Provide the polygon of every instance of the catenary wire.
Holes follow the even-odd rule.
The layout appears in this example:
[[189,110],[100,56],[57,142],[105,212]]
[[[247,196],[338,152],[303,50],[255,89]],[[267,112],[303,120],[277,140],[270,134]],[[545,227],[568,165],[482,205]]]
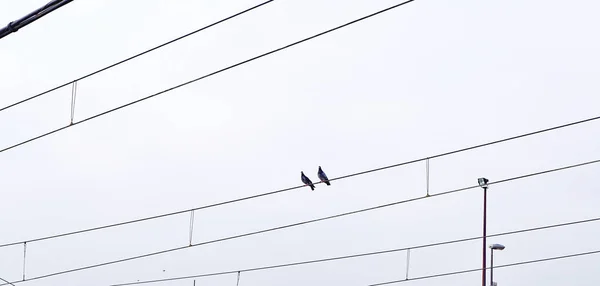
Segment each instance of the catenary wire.
[[[0,248],[25,243],[50,239],[109,228],[160,218],[179,214],[195,210],[218,206],[242,201],[275,194],[293,190],[303,187],[302,185],[296,187],[288,188],[261,194],[241,198],[187,210],[179,211],[138,219],[112,224],[59,234],[42,237],[18,242],[0,244]],[[330,181],[343,179],[364,174],[383,170],[435,158],[449,155],[491,145],[500,143],[525,137],[546,132],[593,121],[600,119],[600,116],[598,116],[545,129],[519,135],[485,143],[428,157],[400,163],[383,167],[352,174],[332,179]],[[41,138],[58,132],[77,124],[100,116],[115,110],[114,109],[109,111],[102,113],[72,124],[65,126],[59,128],[0,150],[0,153]],[[376,13],[380,13],[412,1],[408,1],[396,5]],[[174,88],[149,96],[151,97],[168,91]],[[258,7],[258,5],[238,14],[243,13]],[[372,14],[355,21],[376,15]],[[188,36],[190,34],[183,36],[172,41]],[[259,5],[265,5],[268,1]],[[344,25],[349,25],[351,22]],[[122,106],[116,109],[124,107]],[[325,33],[324,31],[321,35]],[[301,42],[296,42],[296,44]],[[129,103],[129,105],[134,103]],[[195,31],[196,32],[202,29]],[[134,56],[135,57],[141,54]]]
[[1,277],[0,276],[0,280],[1,280],[7,284],[2,284],[5,285],[10,285],[15,286],[13,283],[8,281]]
[[[298,189],[304,186],[298,186],[279,190],[222,202],[210,205],[202,206],[197,208],[157,215],[128,221],[100,226],[86,229],[48,236],[17,242],[0,244],[0,248],[25,243],[50,239],[109,228],[170,216],[179,214],[195,210],[213,207],[248,200]],[[338,180],[405,165],[466,151],[496,144],[546,132],[560,129],[597,120],[600,116],[585,119],[532,132],[489,142],[427,157],[404,162],[379,168],[351,174],[329,180],[331,181]],[[148,98],[147,97],[139,100],[96,115],[70,125],[64,126],[5,148],[0,150],[0,153],[63,130],[83,122],[100,116]],[[312,37],[313,38],[363,19],[367,18],[394,8],[412,1],[404,2],[370,15],[322,33]],[[257,58],[254,58],[203,77],[202,78],[209,76]],[[181,85],[158,93],[150,96],[151,97],[190,83],[189,82]],[[297,44],[310,38],[289,45],[284,48]],[[269,54],[282,49],[272,51],[259,57]]]
[[[549,257],[547,258],[532,260],[524,261],[513,263],[496,266],[493,268],[505,268],[524,265],[533,264],[550,261],[577,257],[591,255],[600,253],[600,250],[593,251],[583,252],[566,255]],[[481,271],[481,267],[477,269],[473,269],[443,273],[431,275],[415,277],[413,278],[398,280],[391,281],[374,284],[370,284],[369,286],[378,286],[387,285],[418,280],[422,280],[435,278],[447,276],[451,276],[468,273]],[[490,270],[490,267],[485,268]]]
[[[344,24],[296,42],[241,62],[201,77],[138,100],[87,118],[69,125],[64,126],[13,145],[0,150],[1,153],[22,145],[66,129],[70,127],[101,116],[138,102],[158,95],[183,86],[204,78],[211,76],[224,71],[274,53],[318,37],[342,28],[372,17],[414,1],[410,0],[395,5]],[[4,247],[24,243],[50,239],[58,237],[107,228],[127,224],[168,216],[184,213],[192,210],[179,211],[130,221],[92,228],[55,235],[13,243],[8,243],[0,245],[0,247]],[[300,188],[303,186],[298,186],[272,192],[256,195],[230,201],[219,203],[213,205],[200,207],[193,210],[227,204],[255,198]],[[259,5],[245,11],[259,7]],[[270,1],[261,4],[264,5]]]
[[183,39],[207,29],[227,21],[275,1],[276,0],[269,0],[259,4],[227,17],[208,25],[171,40],[147,50],[129,57],[88,74],[40,93],[9,105],[2,108],[0,108],[0,112],[24,103],[64,87],[102,72],[117,66],[141,56],[154,51]]
[[[0,244],[0,248],[26,243],[46,240],[89,232],[131,224],[185,213],[198,210],[216,207],[239,202],[277,194],[294,190],[304,187],[303,185],[287,188],[259,194],[211,204],[189,209],[152,216],[111,224],[53,235],[15,242]],[[377,168],[346,175],[330,179],[330,181],[334,181],[384,170],[420,162],[430,159],[442,157],[471,150],[522,138],[567,127],[592,121],[600,118],[600,116],[569,123],[535,131],[493,141],[460,149],[455,150],[427,157],[416,159],[395,164]],[[322,182],[317,182],[314,184],[319,184]]]
[[[384,208],[429,198],[447,195],[472,189],[479,188],[479,186],[470,186],[439,193],[428,196],[418,197],[362,209],[343,213],[319,218],[285,225],[261,230],[222,238],[179,247],[172,248],[140,255],[86,266],[47,274],[29,278],[21,282],[31,281],[64,274],[115,264],[144,258],[172,252],[194,247],[221,242],[280,230],[313,223],[352,215]],[[507,182],[539,175],[547,174],[551,172],[560,171],[592,164],[599,163],[600,159],[586,162],[557,168],[500,180],[496,184],[500,182]]]
[[[363,174],[381,170],[393,167],[395,167],[395,165],[390,166],[377,169],[375,169],[363,172],[350,175],[333,179],[332,180],[342,179],[345,178],[349,177]],[[124,61],[127,61],[133,58],[142,55],[140,54],[126,60]],[[447,153],[443,155],[448,155],[456,152],[451,152],[453,153]],[[60,129],[56,131],[59,131],[65,128],[60,128]],[[438,156],[433,156],[435,157],[428,157],[430,158],[434,158]],[[464,149],[463,151],[470,150],[468,149]],[[83,121],[88,120],[90,119],[84,119],[86,120],[81,120]],[[178,39],[172,41],[174,41],[180,39],[179,37]],[[161,46],[154,48],[155,49],[160,47]],[[145,53],[150,51],[151,50],[144,52]],[[101,72],[103,70],[101,70],[97,72]],[[91,74],[87,76],[91,76],[93,74]],[[593,120],[598,119],[596,118],[594,119],[590,119]],[[514,180],[516,178],[514,178],[510,180]],[[503,141],[497,141],[499,142],[497,143],[501,142]],[[0,152],[3,151],[5,150],[1,150]],[[272,1],[268,1],[266,2],[270,2]],[[412,1],[408,1],[406,2],[410,2]],[[588,121],[590,120],[586,120],[584,121]],[[515,137],[515,139],[517,138],[519,137]],[[494,183],[498,183],[500,182],[496,182]],[[296,187],[294,188],[298,188],[300,187]],[[84,78],[87,77],[86,75]],[[123,62],[118,63],[119,64]],[[80,123],[82,122],[77,122]],[[510,140],[512,139],[507,139]]]
[[259,55],[226,67],[202,76],[158,92],[147,96],[116,107],[67,125],[47,132],[10,146],[0,150],[1,153],[28,143],[45,137],[66,129],[97,118],[111,113],[132,105],[180,88],[201,80],[248,63],[264,57],[273,54],[327,34],[367,19],[417,0],[408,0],[368,15],[362,17],[325,31],[303,39],[284,46]]
[[[111,286],[122,286],[155,283],[189,279],[232,274],[240,272],[249,272],[296,266],[310,264],[341,260],[392,253],[403,251],[418,249],[458,243],[482,239],[482,235],[478,237],[473,237],[434,243],[420,245],[409,247],[391,249],[378,251],[361,253],[342,256],[333,257],[311,260],[281,264],[250,268],[234,270],[200,274],[159,279],[133,282],[116,284],[112,284]],[[486,237],[496,237],[531,232],[574,225],[575,225],[600,221],[600,217],[588,219],[568,222],[518,230],[488,235]]]

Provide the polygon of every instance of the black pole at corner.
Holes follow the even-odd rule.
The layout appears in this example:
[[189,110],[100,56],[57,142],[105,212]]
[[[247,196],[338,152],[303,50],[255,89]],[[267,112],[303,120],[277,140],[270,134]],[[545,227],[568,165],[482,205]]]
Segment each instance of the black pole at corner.
[[15,32],[29,24],[37,20],[55,10],[73,1],[74,0],[53,0],[42,7],[15,21],[11,22],[5,27],[0,29],[0,39],[10,34]]
[[486,207],[487,209],[487,186],[483,186],[484,191],[483,212],[483,251],[482,282],[482,286],[486,286],[486,234],[487,212]]

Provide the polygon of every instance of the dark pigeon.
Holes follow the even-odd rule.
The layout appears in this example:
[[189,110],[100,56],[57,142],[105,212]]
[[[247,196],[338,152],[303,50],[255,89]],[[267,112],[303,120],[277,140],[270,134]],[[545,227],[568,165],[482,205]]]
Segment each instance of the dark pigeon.
[[329,186],[331,185],[328,178],[322,169],[320,165],[318,171],[318,176],[321,181]]
[[314,192],[315,187],[311,180],[306,176],[305,176],[303,172],[301,172],[301,179],[304,184],[310,186],[311,190],[313,190]]

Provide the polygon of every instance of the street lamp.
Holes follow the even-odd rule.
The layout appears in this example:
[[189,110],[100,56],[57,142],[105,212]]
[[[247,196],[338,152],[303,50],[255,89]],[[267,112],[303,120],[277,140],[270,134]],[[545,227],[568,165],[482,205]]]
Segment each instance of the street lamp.
[[493,256],[494,250],[504,250],[505,248],[505,246],[500,244],[493,244],[489,246],[491,250],[491,258],[490,277],[490,285],[493,286],[496,284],[493,281]]
[[479,178],[478,181],[479,186],[483,188],[484,192],[483,213],[483,257],[482,264],[483,262],[482,273],[482,286],[485,286],[486,282],[486,251],[487,253],[486,244],[486,214],[487,196],[487,192],[488,184],[489,180],[485,178]]
[[505,246],[500,244],[492,244],[491,246],[490,244],[490,249],[495,250],[504,250],[505,248]]

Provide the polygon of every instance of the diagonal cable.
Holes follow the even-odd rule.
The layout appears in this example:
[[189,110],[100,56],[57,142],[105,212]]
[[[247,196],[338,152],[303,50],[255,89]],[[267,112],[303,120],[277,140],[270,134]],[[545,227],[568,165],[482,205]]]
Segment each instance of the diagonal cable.
[[[328,216],[299,222],[256,231],[217,239],[184,246],[167,249],[163,250],[125,258],[86,266],[47,274],[29,278],[21,282],[43,279],[44,278],[101,267],[109,265],[121,263],[159,255],[199,246],[217,243],[260,234],[282,230],[299,226],[353,215],[412,202],[425,199],[452,194],[478,188],[480,186],[469,186],[431,195],[403,200],[390,203]],[[542,171],[505,179],[489,184],[498,184],[531,177],[580,167],[600,162],[600,159],[586,162]]]
[[[473,237],[419,245],[408,247],[369,252],[333,257],[311,260],[266,266],[242,269],[208,273],[159,279],[133,282],[116,284],[112,284],[111,286],[122,286],[146,284],[173,281],[214,276],[226,275],[244,272],[248,272],[261,271],[289,267],[319,263],[356,258],[386,254],[416,249],[427,248],[444,245],[453,244],[464,242],[478,240],[482,238],[482,236]],[[569,222],[511,231],[490,235],[486,236],[489,238],[537,231],[568,226],[588,223],[600,221],[600,217]]]

